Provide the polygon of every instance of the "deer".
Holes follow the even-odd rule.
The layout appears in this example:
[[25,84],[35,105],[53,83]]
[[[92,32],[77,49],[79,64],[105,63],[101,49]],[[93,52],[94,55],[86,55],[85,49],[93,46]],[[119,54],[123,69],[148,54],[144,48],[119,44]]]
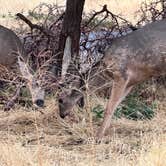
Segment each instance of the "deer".
[[[111,94],[104,112],[104,116],[103,121],[97,132],[96,137],[97,140],[101,140],[104,136],[106,132],[106,130],[110,127],[111,123],[111,119],[115,111],[118,106],[125,98],[137,84],[149,79],[152,77],[156,77],[161,76],[166,74],[166,19],[162,19],[164,20],[159,20],[155,22],[150,23],[141,28],[130,33],[125,36],[118,37],[113,40],[111,45],[104,51],[104,56],[102,60],[108,73],[113,76],[113,80]],[[69,94],[64,97],[59,99],[59,105],[60,115],[65,115],[65,112],[69,112],[73,105],[76,104],[82,95],[75,92]],[[74,96],[78,98],[74,100]]]
[[32,100],[33,104],[39,107],[43,107],[44,103],[44,90],[37,79],[35,74],[32,74],[30,69],[26,62],[27,62],[27,58],[28,59],[26,54],[22,43],[18,36],[11,30],[1,25],[0,26],[0,67],[5,67],[9,72],[12,71],[19,71],[19,72],[26,81],[27,79],[27,84],[29,88],[32,98]]
[[62,93],[60,94],[58,99],[59,105],[59,113],[61,118],[66,118],[64,117],[69,116],[74,105],[78,105],[81,108],[83,108],[85,104],[84,99],[84,93],[85,89],[87,94],[91,96],[95,94],[96,96],[101,97],[108,98],[111,92],[111,88],[112,80],[111,82],[112,76],[112,74],[108,73],[103,65],[104,64],[99,64],[95,67],[94,67],[87,72],[85,78],[81,78],[81,84],[80,82],[77,78],[75,80],[77,81],[70,83],[69,84],[69,88],[66,88],[62,89]]

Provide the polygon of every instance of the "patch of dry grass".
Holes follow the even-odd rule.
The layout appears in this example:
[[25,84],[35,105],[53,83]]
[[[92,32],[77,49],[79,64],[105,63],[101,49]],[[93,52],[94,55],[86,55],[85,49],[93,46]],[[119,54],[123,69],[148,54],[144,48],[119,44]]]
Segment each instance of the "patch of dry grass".
[[[38,165],[47,166],[58,165],[62,166],[73,165],[81,166],[88,165],[88,166],[92,165],[96,166],[98,165],[105,166],[109,165],[116,166],[127,166],[132,165],[145,166],[165,166],[166,146],[166,135],[161,132],[160,134],[155,134],[154,132],[150,131],[146,133],[143,133],[142,128],[139,124],[130,128],[135,123],[130,122],[126,123],[128,121],[120,121],[120,125],[124,125],[123,130],[127,128],[133,131],[128,133],[128,136],[122,137],[122,135],[115,130],[114,135],[110,139],[112,140],[108,144],[104,144],[97,145],[93,143],[90,139],[83,143],[78,143],[73,140],[76,138],[61,136],[45,135],[45,141],[41,140],[36,141],[23,145],[21,140],[17,138],[15,142],[9,137],[7,142],[1,142],[0,145],[1,146],[0,153],[0,161],[1,165],[7,166],[11,165],[24,166],[31,166]],[[117,127],[115,125],[113,129],[122,130],[121,126]],[[147,123],[143,126],[146,127]]]
[[11,0],[5,0],[7,1],[0,0],[1,7],[0,14],[1,15],[8,14],[9,12],[12,13],[16,13],[21,11],[25,11],[23,12],[30,10],[32,10],[35,6],[40,4],[41,3],[58,3],[59,5],[64,4],[64,1],[62,0],[33,0],[29,1],[25,0],[12,0],[12,2],[11,4]]
[[[76,149],[70,150],[66,150],[60,147],[55,148],[51,147],[42,146],[42,145],[27,147],[23,147],[19,144],[12,144],[8,143],[8,144],[1,143],[0,159],[1,165],[8,166],[33,166],[37,165],[44,166],[51,166],[55,165],[66,166],[70,165],[75,166],[83,166],[87,165],[88,166],[92,165],[95,166],[99,165],[104,166],[110,165],[115,166],[127,166],[131,165],[136,166],[165,166],[166,161],[165,158],[166,152],[164,148],[165,143],[161,142],[159,143],[154,140],[156,144],[149,148],[148,152],[140,151],[140,155],[134,153],[129,155],[120,154],[117,152],[111,153],[108,149],[110,145],[88,145],[83,147],[81,151]],[[116,141],[112,143],[117,143]]]
[[[105,4],[107,4],[110,10],[118,14],[119,12],[123,14],[124,13],[128,13],[128,15],[131,15],[131,12],[133,15],[133,12],[137,10],[140,5],[144,0],[136,0],[138,1],[132,0],[111,0],[113,1],[107,0],[100,0],[94,1],[90,0],[86,0],[85,3],[85,11],[98,10]],[[7,1],[0,0],[1,8],[0,14],[5,14],[9,12],[14,13],[21,11],[26,11],[32,9],[37,5],[40,3],[56,3],[60,5],[65,5],[65,1],[61,0],[34,0],[30,1],[24,0],[13,0],[11,4],[11,0],[5,0]],[[147,2],[151,1],[153,0],[149,0]]]
[[[90,12],[94,10],[101,10],[102,6],[105,4],[107,4],[109,10],[116,14],[120,14],[130,21],[134,23],[136,22],[135,16],[136,17],[135,13],[139,8],[141,4],[144,0],[110,0],[100,0],[94,1],[90,0],[86,0],[85,3],[84,11],[89,13]],[[37,0],[33,0],[29,1],[25,0],[13,0],[11,4],[11,0],[5,0],[7,1],[0,0],[1,8],[0,13],[0,17],[9,13],[10,13],[13,15],[17,13],[18,12],[24,11],[25,13],[29,10],[31,10],[40,3],[56,3],[63,6],[65,5],[65,1],[61,0]],[[7,26],[11,26],[11,22],[13,25],[13,18],[9,17],[3,18],[5,19],[0,18],[0,24]],[[151,0],[147,0],[147,2],[153,1]]]
[[77,118],[76,119],[68,119],[64,120],[59,118],[57,112],[56,103],[53,96],[46,101],[46,108],[40,111],[34,111],[17,106],[13,112],[0,112],[0,165],[5,166],[13,165],[22,166],[55,166],[53,165],[65,166],[69,165],[76,166],[95,166],[99,165],[104,166],[110,165],[115,166],[159,166],[165,166],[166,160],[166,134],[165,130],[166,126],[166,110],[162,107],[165,103],[164,99],[159,105],[157,115],[150,121],[136,121],[124,119],[112,120],[112,125],[105,138],[107,142],[106,144],[104,140],[101,144],[96,144],[92,136],[92,131],[91,124],[94,132],[98,129],[98,125],[102,122],[98,121],[90,121],[91,116],[86,112],[97,104],[105,105],[106,101],[100,98],[89,98],[89,102],[88,107],[81,111],[75,108],[74,113]]

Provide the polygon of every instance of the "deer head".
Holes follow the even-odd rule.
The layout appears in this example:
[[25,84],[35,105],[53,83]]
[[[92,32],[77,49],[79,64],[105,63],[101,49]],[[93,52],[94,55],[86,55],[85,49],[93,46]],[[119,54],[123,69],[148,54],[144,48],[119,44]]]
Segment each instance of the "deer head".
[[71,90],[67,92],[65,92],[59,97],[58,102],[59,100],[59,110],[60,116],[61,118],[65,118],[66,116],[70,114],[71,109],[77,104],[78,106],[82,108],[84,105],[84,97],[82,93],[78,90],[74,89]]
[[39,107],[43,107],[44,105],[44,100],[45,92],[41,85],[40,81],[37,78],[35,74],[33,75],[32,75],[28,66],[24,61],[22,57],[20,56],[18,56],[18,63],[20,71],[22,75],[28,82],[27,84],[29,88],[32,98],[32,102],[37,106]]

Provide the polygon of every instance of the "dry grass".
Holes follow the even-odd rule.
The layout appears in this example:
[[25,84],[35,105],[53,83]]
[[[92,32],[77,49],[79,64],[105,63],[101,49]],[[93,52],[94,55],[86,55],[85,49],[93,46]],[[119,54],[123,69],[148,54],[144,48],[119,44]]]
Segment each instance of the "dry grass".
[[[116,14],[120,14],[124,16],[125,18],[134,23],[136,22],[136,17],[135,13],[139,8],[141,4],[144,0],[101,0],[91,1],[93,0],[86,0],[84,12],[89,12],[95,10],[101,10],[102,6],[105,4],[109,5],[108,6],[108,9]],[[11,4],[11,0],[5,0],[7,1],[0,0],[0,4],[2,4],[4,5],[1,5],[0,16],[6,15],[9,13],[11,13],[13,15],[17,13],[18,12],[24,11],[25,13],[29,10],[31,10],[40,3],[44,2],[47,3],[56,3],[63,6],[64,4],[65,6],[65,1],[61,0],[37,0],[28,1],[26,0],[13,0]],[[8,17],[4,19],[1,18],[0,20],[0,24],[7,26],[11,26],[11,22],[13,25],[13,18]],[[153,1],[151,0],[147,0],[147,2]]]
[[90,122],[91,116],[87,116],[87,111],[97,104],[106,104],[106,101],[100,98],[90,98],[90,101],[87,107],[81,112],[76,108],[74,112],[76,119],[69,119],[63,120],[58,117],[56,103],[53,96],[46,100],[47,101],[46,106],[42,111],[44,113],[34,111],[18,106],[15,108],[13,112],[1,112],[0,115],[0,166],[10,166],[8,165],[17,166],[52,166],[56,165],[63,166],[71,165],[82,166],[88,165],[89,166],[95,166],[99,165],[104,166],[110,165],[115,166],[166,166],[166,134],[165,130],[166,126],[166,116],[165,101],[164,99],[159,102],[157,115],[150,121],[136,121],[124,119],[112,120],[112,125],[105,138],[107,142],[106,144],[104,140],[101,144],[95,144],[93,137],[91,137],[97,129],[101,121],[99,120]]
[[32,10],[35,6],[40,4],[41,3],[56,3],[56,2],[61,5],[62,4],[64,4],[64,1],[62,0],[57,0],[59,1],[53,0],[34,0],[30,1],[24,0],[13,0],[11,4],[11,0],[5,0],[7,1],[0,0],[1,7],[0,14],[0,15],[7,14],[8,12],[12,13],[16,13],[21,11],[25,11]]
[[[144,0],[136,0],[138,1],[132,0],[111,0],[113,1],[107,0],[100,0],[94,1],[90,0],[86,0],[85,5],[85,11],[98,10],[105,4],[107,4],[110,10],[118,14],[119,12],[123,14],[131,15],[132,14],[138,9],[140,5]],[[32,9],[37,5],[40,3],[56,3],[60,5],[64,5],[65,3],[65,1],[61,0],[34,0],[30,1],[24,0],[13,0],[11,4],[11,0],[5,0],[7,1],[0,0],[0,4],[2,4],[0,14],[5,14],[9,12],[14,13],[21,11],[26,11]],[[151,0],[147,0],[147,2],[149,1],[153,1]]]

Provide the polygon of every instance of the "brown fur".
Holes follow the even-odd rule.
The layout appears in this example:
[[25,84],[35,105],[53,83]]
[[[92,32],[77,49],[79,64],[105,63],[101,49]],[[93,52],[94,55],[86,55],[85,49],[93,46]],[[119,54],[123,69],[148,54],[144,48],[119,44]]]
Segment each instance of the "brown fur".
[[[154,77],[166,74],[166,19],[161,21],[157,21],[153,23],[147,25],[141,29],[137,30],[126,36],[118,38],[113,41],[111,46],[106,50],[105,55],[103,59],[103,62],[106,67],[106,71],[114,77],[111,95],[106,108],[103,122],[97,134],[97,138],[100,139],[103,137],[106,130],[110,125],[112,116],[117,107],[120,103],[130,92],[135,85],[154,76]],[[60,112],[65,112],[68,108],[60,106]],[[68,99],[68,103],[71,101],[71,105],[73,104],[72,101]],[[65,102],[65,98],[62,104],[62,106]],[[101,79],[100,83],[104,82]]]
[[10,70],[16,69],[28,82],[27,84],[31,93],[33,102],[38,106],[43,106],[44,102],[44,90],[39,86],[38,81],[35,77],[31,74],[29,69],[25,62],[27,58],[26,57],[23,47],[23,46],[20,40],[16,34],[11,30],[7,28],[0,25],[0,67],[2,67],[2,66]]

